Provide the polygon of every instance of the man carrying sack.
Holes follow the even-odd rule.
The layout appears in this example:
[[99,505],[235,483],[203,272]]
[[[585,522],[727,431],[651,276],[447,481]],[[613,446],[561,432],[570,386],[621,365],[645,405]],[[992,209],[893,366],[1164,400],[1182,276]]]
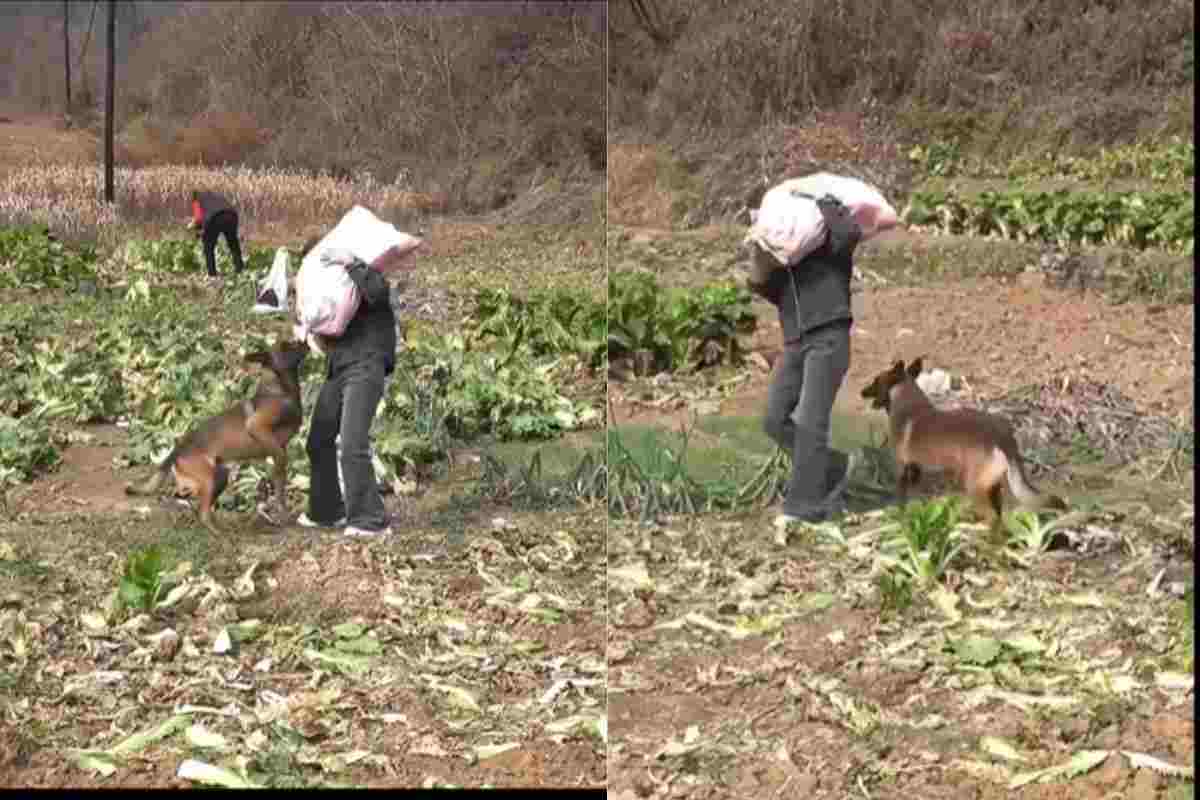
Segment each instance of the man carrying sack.
[[878,190],[854,178],[824,172],[787,180],[768,191],[756,190],[748,199],[753,224],[745,239],[754,256],[747,286],[777,307],[785,343],[769,391],[764,426],[765,433],[792,456],[792,471],[776,526],[782,529],[795,522],[819,522],[844,509],[842,498],[856,464],[858,453],[845,454],[830,447],[832,408],[850,364],[851,298],[854,253],[859,243],[899,224],[897,213]]
[[829,446],[833,403],[849,368],[851,327],[850,284],[853,270],[852,257],[862,232],[841,202],[827,195],[816,201],[828,229],[826,241],[790,268],[782,265],[755,243],[751,245],[756,266],[749,287],[777,307],[785,344],[768,395],[764,432],[792,456],[792,469],[781,513],[774,522],[779,527],[795,522],[820,522],[830,516],[849,482],[856,459]]

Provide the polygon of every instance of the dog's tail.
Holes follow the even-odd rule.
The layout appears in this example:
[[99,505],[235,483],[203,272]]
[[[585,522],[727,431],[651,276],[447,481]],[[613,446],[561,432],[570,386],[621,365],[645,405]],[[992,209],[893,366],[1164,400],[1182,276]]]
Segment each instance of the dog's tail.
[[1041,492],[1032,485],[1024,471],[1023,462],[1019,454],[1013,453],[1006,453],[1007,463],[1007,481],[1014,496],[1020,505],[1031,510],[1046,508],[1061,510],[1066,510],[1068,507],[1065,501],[1057,495]]
[[178,454],[178,446],[160,464],[151,476],[146,480],[140,483],[127,483],[124,488],[126,495],[150,495],[156,493],[162,484],[167,481]]

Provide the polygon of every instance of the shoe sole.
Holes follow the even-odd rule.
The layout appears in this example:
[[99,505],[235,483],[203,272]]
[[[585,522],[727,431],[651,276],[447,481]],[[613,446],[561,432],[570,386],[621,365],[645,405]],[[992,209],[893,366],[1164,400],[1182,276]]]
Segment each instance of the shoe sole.
[[307,529],[316,530],[331,530],[336,529],[345,525],[345,518],[329,525],[317,523],[302,517],[295,522],[300,526]]
[[773,525],[777,528],[784,528],[790,525],[809,524],[819,524],[828,521],[828,516],[815,517],[811,519],[787,515],[780,515],[775,518]]
[[369,539],[380,538],[388,536],[392,533],[391,528],[386,528],[379,531],[369,531],[361,529],[352,529],[348,528],[343,531],[343,535],[352,538],[360,538]]

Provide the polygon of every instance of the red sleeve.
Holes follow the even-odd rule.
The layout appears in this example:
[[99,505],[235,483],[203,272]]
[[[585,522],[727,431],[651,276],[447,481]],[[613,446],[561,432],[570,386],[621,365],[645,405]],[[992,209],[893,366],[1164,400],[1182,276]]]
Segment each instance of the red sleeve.
[[198,201],[194,200],[192,202],[192,213],[194,222],[198,225],[202,225],[204,220],[204,213]]

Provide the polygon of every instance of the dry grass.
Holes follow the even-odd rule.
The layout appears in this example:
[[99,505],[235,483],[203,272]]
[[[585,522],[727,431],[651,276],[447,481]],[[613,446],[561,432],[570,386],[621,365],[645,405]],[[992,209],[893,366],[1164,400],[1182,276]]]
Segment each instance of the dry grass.
[[116,144],[116,156],[121,163],[136,167],[177,164],[216,165],[239,162],[269,141],[273,132],[260,126],[253,116],[245,112],[209,112],[195,117],[182,126],[166,126],[155,123],[145,116],[136,118],[128,124]]
[[666,228],[671,226],[675,219],[680,195],[687,192],[689,182],[686,176],[661,147],[646,145],[614,145],[610,147],[608,157],[608,215],[612,223]]
[[101,154],[100,143],[89,131],[77,129],[68,130],[64,128],[61,117],[50,115],[33,115],[13,113],[3,115],[13,122],[0,124],[0,176],[33,163],[95,163]]
[[103,202],[103,171],[94,166],[35,164],[13,170],[0,178],[0,223],[42,223],[66,238],[94,240],[111,246],[131,230],[185,222],[189,215],[188,197],[193,190],[202,189],[223,193],[239,211],[249,234],[272,229],[298,231],[314,225],[326,226],[356,204],[365,206],[386,217],[440,209],[439,198],[376,181],[368,172],[355,182],[280,170],[257,170],[241,167],[161,166],[142,169],[118,168],[114,175],[115,205],[109,206]]

